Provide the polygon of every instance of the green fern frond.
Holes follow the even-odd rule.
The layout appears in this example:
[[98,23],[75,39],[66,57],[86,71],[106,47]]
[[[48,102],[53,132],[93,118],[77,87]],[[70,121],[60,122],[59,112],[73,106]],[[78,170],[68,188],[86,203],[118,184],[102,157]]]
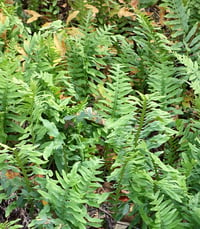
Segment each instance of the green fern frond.
[[[92,159],[81,164],[79,163],[75,163],[70,173],[66,174],[63,170],[62,176],[57,173],[57,181],[50,178],[47,179],[46,190],[44,191],[40,190],[38,191],[42,196],[49,204],[54,212],[54,218],[59,218],[59,224],[66,227],[73,228],[77,228],[84,229],[88,226],[99,227],[101,220],[93,218],[88,215],[86,205],[90,206],[97,207],[107,198],[107,194],[98,194],[94,192],[99,186],[100,188],[99,182],[103,181],[97,176],[101,173],[98,170],[102,165],[100,160]],[[32,221],[37,223],[35,224],[40,224],[40,222],[36,220]],[[53,219],[53,214],[51,217],[47,211],[46,214]],[[44,215],[45,209],[40,213]],[[61,196],[63,201],[61,202],[59,201]],[[39,213],[38,218],[41,217]]]
[[149,58],[149,61],[161,60],[165,60],[170,56],[166,54],[168,49],[167,45],[169,42],[165,36],[159,31],[159,28],[156,28],[153,24],[150,18],[140,12],[136,11],[137,13],[137,19],[139,23],[140,26],[135,27],[133,30],[134,34],[133,39],[136,43],[136,48],[140,55],[143,55],[147,58],[145,59]]
[[193,60],[196,60],[198,57],[200,53],[200,40],[199,27],[199,23],[195,23],[189,30],[188,33],[186,33],[183,39],[183,44],[187,53],[190,55]]
[[188,1],[190,0],[188,0],[187,3],[189,10],[190,8],[190,13],[191,17],[190,22],[191,24],[195,24],[195,23],[200,21],[200,5],[199,1],[193,0]]
[[137,80],[135,84],[137,85],[137,82],[139,78],[139,83],[138,87],[141,92],[146,93],[148,90],[148,77],[150,68],[155,65],[155,63],[159,65],[159,64],[170,61],[171,59],[171,55],[169,51],[170,43],[166,37],[161,33],[160,29],[153,26],[153,22],[150,19],[150,18],[140,12],[137,12],[137,18],[139,25],[134,27],[133,30],[134,35],[132,37],[135,47],[135,52],[137,53],[138,57],[136,57],[137,62],[135,63],[135,67],[139,70],[134,77],[134,78],[138,79]]
[[[158,63],[154,63],[156,64],[150,68],[150,71],[149,76],[147,80],[149,87],[150,92],[155,93],[160,97],[161,109],[165,110],[166,111],[173,111],[175,115],[176,114],[176,110],[175,106],[180,104],[182,100],[181,96],[182,90],[181,88],[184,82],[180,79],[175,78],[175,71],[174,67],[171,63],[166,61],[167,62],[161,63],[163,64]],[[177,111],[180,112],[180,110]]]
[[137,146],[140,140],[141,139],[145,139],[147,143],[149,149],[157,148],[163,144],[163,143],[167,142],[170,137],[171,136],[176,133],[171,127],[173,120],[169,114],[169,113],[161,109],[162,104],[158,102],[156,102],[163,98],[161,97],[160,97],[156,94],[142,95],[141,93],[141,99],[139,105],[137,120],[136,126],[137,126],[135,134],[135,146]]
[[168,20],[165,23],[171,28],[173,32],[172,37],[175,38],[182,36],[183,36],[188,33],[189,28],[189,24],[188,26],[189,20],[189,13],[188,8],[184,5],[182,0],[174,0],[170,1],[168,0],[164,0],[164,2],[163,6],[166,7],[169,11],[169,13],[165,16]]
[[175,0],[171,1],[165,0],[163,6],[170,10],[166,16],[167,20],[166,19],[165,24],[171,28],[172,32],[171,36],[175,41],[176,42],[172,46],[174,50],[179,52],[180,53],[187,54],[191,55],[196,59],[199,53],[200,44],[199,43],[200,38],[199,33],[199,29],[198,22],[190,24],[190,15],[189,4],[185,4],[184,5],[183,0]]
[[200,94],[200,80],[199,75],[200,71],[198,61],[193,61],[190,57],[182,55],[175,54],[175,55],[180,62],[181,63],[186,67],[181,69],[181,71],[183,71],[183,74],[187,76],[188,80],[188,82],[191,87],[194,91],[195,94],[198,95]]
[[109,52],[109,48],[112,47],[112,42],[113,44],[112,38],[113,36],[110,31],[111,27],[107,26],[103,28],[96,29],[94,33],[87,32],[87,27],[79,31],[84,35],[75,39],[70,37],[68,41],[67,45],[70,51],[67,53],[68,73],[72,80],[72,83],[80,99],[85,98],[90,92],[90,88],[88,82],[91,81],[97,83],[102,82],[100,81],[106,77],[102,71],[106,68],[107,62],[108,57],[112,55]]
[[16,107],[20,104],[21,98],[18,93],[18,90],[20,90],[20,86],[16,85],[13,78],[9,76],[4,72],[3,71],[0,77],[0,103],[1,121],[2,133],[5,133],[1,136],[4,138],[4,142],[16,140],[24,131],[20,124],[21,122],[24,118],[24,116],[19,116],[16,111]]
[[96,101],[95,108],[100,111],[99,112],[102,116],[108,119],[116,120],[121,117],[132,113],[133,112],[133,108],[130,95],[132,94],[132,90],[129,77],[127,75],[123,70],[123,66],[119,64],[117,64],[113,66],[113,67],[110,71],[111,75],[109,75],[110,81],[105,83],[105,87],[102,83],[97,87],[98,91],[94,90],[94,93],[97,98],[100,97],[97,102]]
[[181,224],[181,219],[180,214],[177,209],[174,203],[170,200],[164,200],[164,195],[160,194],[160,192],[159,191],[154,194],[153,201],[149,204],[152,205],[151,211],[155,212],[155,218],[153,223],[151,223],[150,227],[154,229],[158,229],[163,228],[167,229],[167,228],[171,229],[175,229],[177,228],[181,229],[185,227],[182,225]]

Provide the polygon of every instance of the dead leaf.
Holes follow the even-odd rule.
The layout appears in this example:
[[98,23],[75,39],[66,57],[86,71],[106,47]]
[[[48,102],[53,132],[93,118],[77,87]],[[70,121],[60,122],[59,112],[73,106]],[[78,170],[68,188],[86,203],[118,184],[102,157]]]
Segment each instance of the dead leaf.
[[55,33],[54,35],[54,43],[57,50],[60,54],[62,56],[64,56],[66,52],[66,48],[65,43],[62,39],[61,41]]
[[23,56],[27,56],[27,54],[23,48],[19,46],[17,48],[16,46],[16,50],[19,51],[17,52]]
[[118,12],[118,16],[119,18],[124,17],[131,17],[134,21],[135,19],[136,18],[134,13],[128,11],[130,10],[126,7],[122,7]]
[[164,23],[166,11],[164,7],[159,7],[160,11],[159,12],[159,24],[162,26],[164,26]]
[[1,24],[4,24],[6,20],[7,17],[2,13],[0,13],[0,20]]
[[91,10],[93,14],[92,16],[95,17],[96,15],[99,11],[96,7],[92,5],[86,4],[85,6],[86,8]]
[[47,22],[43,24],[42,27],[42,28],[47,27],[48,27],[53,23],[51,22]]
[[118,221],[117,222],[114,229],[124,229],[128,228],[130,224],[126,222]]
[[13,170],[7,170],[6,174],[5,174],[8,179],[12,179],[16,177],[19,177],[20,175],[20,173],[12,171]]
[[79,13],[78,9],[77,11],[75,11],[68,15],[70,16],[67,17],[66,24],[68,25],[70,21],[74,19],[75,17],[76,19],[76,17]]
[[31,10],[24,10],[27,14],[31,16],[27,21],[28,24],[34,22],[35,21],[40,17],[41,17],[43,16],[35,11]]
[[48,205],[48,202],[44,200],[41,200],[41,201],[43,205],[43,206]]
[[62,8],[66,8],[67,7],[67,3],[63,3],[65,4],[61,5]]
[[138,4],[139,4],[138,0],[132,0],[130,3],[130,5],[134,8],[132,9],[137,9],[138,8]]
[[110,54],[116,55],[118,52],[116,48],[112,47],[110,48],[108,48]]
[[14,1],[12,0],[5,0],[5,4],[14,4]]
[[83,36],[84,35],[79,29],[79,28],[74,27],[70,27],[68,28],[67,29],[67,34],[68,34],[75,37],[78,36]]
[[126,3],[122,0],[119,0],[119,3],[125,4]]
[[119,200],[123,202],[126,202],[130,199],[126,196],[121,196],[120,195]]

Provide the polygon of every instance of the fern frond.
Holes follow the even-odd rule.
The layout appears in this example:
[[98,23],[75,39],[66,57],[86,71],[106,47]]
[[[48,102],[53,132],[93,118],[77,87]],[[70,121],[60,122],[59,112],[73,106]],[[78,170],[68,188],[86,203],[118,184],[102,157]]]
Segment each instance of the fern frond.
[[[86,205],[90,206],[97,207],[107,198],[107,194],[102,194],[100,195],[94,192],[100,185],[97,183],[103,181],[97,176],[101,173],[97,170],[102,166],[100,160],[92,159],[93,160],[86,161],[81,164],[79,163],[75,163],[70,173],[66,174],[63,170],[62,176],[57,173],[57,179],[56,181],[50,178],[48,178],[45,191],[40,190],[38,191],[42,196],[49,204],[54,212],[55,216],[59,219],[60,225],[66,226],[70,228],[77,228],[84,229],[88,226],[98,227],[101,221],[101,220],[90,217],[87,212]],[[48,212],[44,209],[41,213],[42,214],[46,213],[49,217],[50,216]],[[63,201],[61,202],[59,201],[61,196]],[[38,219],[40,217],[39,213]]]
[[170,10],[166,16],[167,20],[166,19],[165,24],[171,28],[172,32],[171,37],[175,40],[175,44],[172,46],[174,50],[179,52],[180,53],[184,54],[186,53],[193,56],[196,59],[199,53],[200,44],[199,43],[200,37],[198,33],[199,33],[199,29],[198,22],[194,23],[195,24],[190,25],[190,14],[189,5],[183,3],[183,0],[175,0],[171,1],[165,0],[163,6]]
[[5,144],[8,141],[13,141],[13,140],[17,141],[17,139],[24,131],[20,124],[25,117],[23,115],[21,116],[20,117],[16,111],[16,107],[17,107],[19,103],[20,105],[21,97],[17,91],[21,89],[18,85],[17,86],[12,78],[5,73],[3,71],[0,77],[0,103],[1,121],[2,133],[4,133],[2,136]]
[[162,1],[165,3],[162,5],[168,8],[169,12],[165,17],[168,19],[165,23],[171,28],[173,32],[172,37],[175,38],[182,36],[183,36],[188,33],[189,28],[189,24],[188,26],[189,20],[189,12],[187,6],[184,5],[182,0],[173,0],[171,1],[167,0]]
[[180,70],[185,71],[182,73],[188,77],[188,82],[191,87],[194,91],[195,94],[198,95],[200,94],[200,80],[199,75],[200,71],[198,62],[197,61],[193,61],[190,57],[182,55],[175,54],[175,55],[180,62],[181,63],[185,66],[184,70],[183,68]]
[[173,123],[173,120],[169,114],[169,113],[161,109],[162,104],[158,102],[161,98],[156,94],[142,95],[141,93],[141,99],[139,105],[137,121],[136,126],[137,126],[135,134],[135,146],[137,146],[140,140],[140,139],[144,139],[147,141],[148,149],[158,148],[160,146],[167,141],[170,137],[171,136],[177,132],[170,127],[171,123]]
[[140,12],[137,12],[137,19],[139,23],[139,26],[135,26],[133,29],[134,35],[133,34],[132,38],[134,41],[136,53],[138,54],[137,61],[137,63],[135,63],[135,67],[139,70],[134,77],[135,78],[137,79],[136,83],[135,81],[136,86],[137,84],[138,79],[139,79],[139,86],[138,84],[139,89],[136,89],[144,93],[148,92],[148,87],[147,82],[149,73],[149,69],[157,63],[159,64],[162,63],[170,61],[171,57],[169,50],[170,45],[168,39],[161,33],[160,29],[153,26],[153,22],[150,19],[150,18]]
[[153,201],[149,204],[152,205],[151,211],[155,212],[155,217],[154,222],[149,227],[157,229],[164,228],[174,229],[179,228],[179,229],[183,228],[183,225],[181,225],[181,219],[180,214],[177,209],[175,204],[170,200],[164,200],[164,195],[160,194],[160,191],[159,191],[154,194]]
[[108,60],[111,55],[110,50],[109,50],[112,46],[113,41],[113,37],[114,37],[110,31],[112,27],[110,26],[105,26],[101,28],[95,29],[95,32],[88,31],[88,28],[84,26],[80,31],[83,35],[75,38],[69,37],[67,41],[67,45],[69,50],[67,54],[68,73],[71,78],[75,89],[81,99],[86,97],[90,92],[90,88],[88,82],[91,81],[96,83],[100,83],[102,79],[106,77],[103,71],[106,68]]
[[191,57],[194,60],[196,60],[198,57],[200,53],[200,40],[199,27],[199,23],[195,23],[189,30],[188,33],[186,33],[183,39],[183,43],[186,51]]
[[135,27],[133,30],[134,34],[133,39],[136,43],[136,49],[140,55],[145,57],[146,59],[144,60],[148,60],[149,57],[149,62],[152,61],[159,60],[159,61],[163,60],[167,60],[169,57],[167,44],[168,46],[169,42],[165,36],[159,31],[159,28],[156,28],[153,24],[149,17],[148,17],[140,12],[137,11],[137,19],[139,23],[140,26]]
[[[121,117],[132,113],[133,112],[133,108],[130,95],[131,95],[132,91],[131,85],[130,84],[130,80],[126,73],[123,72],[123,66],[119,64],[117,64],[113,66],[113,67],[110,71],[111,75],[109,75],[109,77],[111,82],[106,82],[104,87],[102,83],[97,86],[98,91],[94,90],[94,94],[98,99],[98,95],[100,97],[96,103],[95,106],[96,108],[102,116],[108,119],[111,119],[116,120]],[[93,87],[94,89],[94,84]]]
[[194,0],[189,0],[191,1],[187,1],[188,8],[190,9],[190,13],[191,17],[190,22],[191,24],[195,24],[195,23],[200,21],[200,3],[198,1]]
[[160,97],[161,109],[168,111],[173,110],[174,114],[177,114],[175,106],[180,104],[182,100],[181,96],[183,81],[180,79],[175,78],[175,71],[174,67],[171,63],[166,61],[167,62],[165,62],[161,64],[159,63],[155,63],[155,65],[151,67],[149,72],[149,76],[147,80],[149,87],[150,92],[155,93]]

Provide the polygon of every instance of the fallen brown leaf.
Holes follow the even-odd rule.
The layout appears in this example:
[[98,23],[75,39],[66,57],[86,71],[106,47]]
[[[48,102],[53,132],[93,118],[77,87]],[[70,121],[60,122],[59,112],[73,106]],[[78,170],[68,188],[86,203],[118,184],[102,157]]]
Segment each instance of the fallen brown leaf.
[[122,7],[118,12],[118,16],[119,18],[124,17],[131,17],[134,21],[135,19],[136,18],[134,13],[128,11],[130,10],[126,7]]
[[76,19],[76,17],[79,13],[78,9],[77,11],[75,11],[68,15],[70,16],[67,17],[66,24],[68,25],[70,21],[72,21],[75,17]]
[[28,24],[34,22],[35,21],[40,17],[41,17],[43,16],[35,11],[31,10],[24,10],[27,14],[31,16],[27,21]]

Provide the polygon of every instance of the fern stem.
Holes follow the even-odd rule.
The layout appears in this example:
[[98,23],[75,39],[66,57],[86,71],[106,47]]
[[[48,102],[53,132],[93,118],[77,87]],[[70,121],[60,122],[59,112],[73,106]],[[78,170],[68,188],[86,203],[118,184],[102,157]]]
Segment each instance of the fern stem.
[[140,119],[139,126],[135,135],[134,144],[135,147],[137,147],[139,138],[144,122],[145,114],[146,114],[147,104],[147,100],[145,96],[144,97],[143,102],[143,106],[141,115]]

